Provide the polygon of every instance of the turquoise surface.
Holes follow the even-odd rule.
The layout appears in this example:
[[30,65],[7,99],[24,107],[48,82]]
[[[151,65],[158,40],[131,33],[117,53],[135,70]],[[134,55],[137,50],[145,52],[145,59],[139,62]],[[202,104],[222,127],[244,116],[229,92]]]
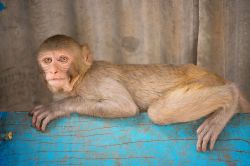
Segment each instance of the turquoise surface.
[[25,166],[38,165],[94,165],[98,166],[109,165],[157,165],[161,166],[166,165],[205,165],[209,166],[224,165],[241,165],[250,166],[250,115],[236,115],[221,134],[215,146],[214,151],[203,153],[196,151],[196,142],[197,140],[195,132],[198,126],[201,124],[202,120],[188,123],[160,126],[155,125],[150,121],[145,113],[133,118],[111,119],[105,119],[74,115],[69,118],[63,118],[52,122],[45,133],[40,132],[31,127],[31,117],[27,117],[27,113],[8,113],[7,117],[1,120],[0,130],[1,134],[11,131],[13,132],[13,139],[10,141],[0,141],[0,166],[17,165]]
[[4,4],[5,3],[0,2],[0,12],[6,8]]

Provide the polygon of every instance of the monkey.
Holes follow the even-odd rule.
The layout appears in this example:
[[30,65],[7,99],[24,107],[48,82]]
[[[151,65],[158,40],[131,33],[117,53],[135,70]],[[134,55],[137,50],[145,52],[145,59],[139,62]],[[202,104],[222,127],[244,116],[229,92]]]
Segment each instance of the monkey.
[[223,129],[232,117],[238,112],[250,113],[250,104],[236,85],[236,84],[225,79],[201,67],[191,64],[183,64],[179,65],[167,64],[115,64],[103,61],[95,61],[89,48],[88,45],[82,45],[71,37],[59,34],[49,37],[41,44],[37,54],[38,65],[42,75],[48,88],[53,94],[54,101],[46,105],[41,105],[34,107],[30,113],[32,117],[32,124],[38,130],[43,132],[51,121],[60,117],[68,116],[72,113],[77,113],[81,115],[93,116],[105,118],[122,118],[135,116],[142,112],[146,112],[154,124],[159,125],[163,125],[187,122],[197,120],[203,117],[207,117],[203,123],[197,128],[197,151],[202,151],[213,150],[216,140]]

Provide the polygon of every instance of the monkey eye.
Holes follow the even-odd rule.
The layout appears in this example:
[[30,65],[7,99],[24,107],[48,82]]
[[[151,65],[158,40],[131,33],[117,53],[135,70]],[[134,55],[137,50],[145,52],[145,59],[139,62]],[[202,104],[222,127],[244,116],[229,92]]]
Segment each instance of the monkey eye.
[[60,56],[58,60],[59,61],[65,63],[67,63],[69,59],[68,57],[64,56]]
[[52,58],[44,58],[42,61],[46,64],[48,64],[52,62]]

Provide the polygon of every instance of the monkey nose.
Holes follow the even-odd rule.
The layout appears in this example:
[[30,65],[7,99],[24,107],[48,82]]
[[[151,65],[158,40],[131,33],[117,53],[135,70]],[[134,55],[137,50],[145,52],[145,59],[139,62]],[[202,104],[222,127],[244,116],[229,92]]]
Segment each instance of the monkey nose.
[[57,67],[51,67],[50,72],[51,74],[55,74],[59,72],[58,71]]
[[59,71],[51,69],[49,72],[49,73],[54,74],[55,74]]
[[56,70],[54,70],[49,72],[52,74],[55,74],[59,72]]

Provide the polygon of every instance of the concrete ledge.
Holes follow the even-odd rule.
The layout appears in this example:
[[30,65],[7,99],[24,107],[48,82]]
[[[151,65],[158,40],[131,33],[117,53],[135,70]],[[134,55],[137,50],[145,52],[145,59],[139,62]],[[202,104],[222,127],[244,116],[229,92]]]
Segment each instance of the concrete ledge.
[[250,165],[250,114],[236,115],[221,134],[215,146],[215,150],[211,152],[201,153],[196,151],[196,136],[195,131],[202,121],[164,126],[159,126],[152,124],[145,113],[133,118],[115,119],[104,119],[73,115],[69,118],[63,118],[52,122],[45,133],[37,132],[31,125],[31,118],[27,116],[27,113],[8,113],[6,118],[1,119],[0,134],[13,131],[13,139],[10,141],[0,141],[0,165],[6,166],[11,165],[94,165],[154,165],[209,165]]

